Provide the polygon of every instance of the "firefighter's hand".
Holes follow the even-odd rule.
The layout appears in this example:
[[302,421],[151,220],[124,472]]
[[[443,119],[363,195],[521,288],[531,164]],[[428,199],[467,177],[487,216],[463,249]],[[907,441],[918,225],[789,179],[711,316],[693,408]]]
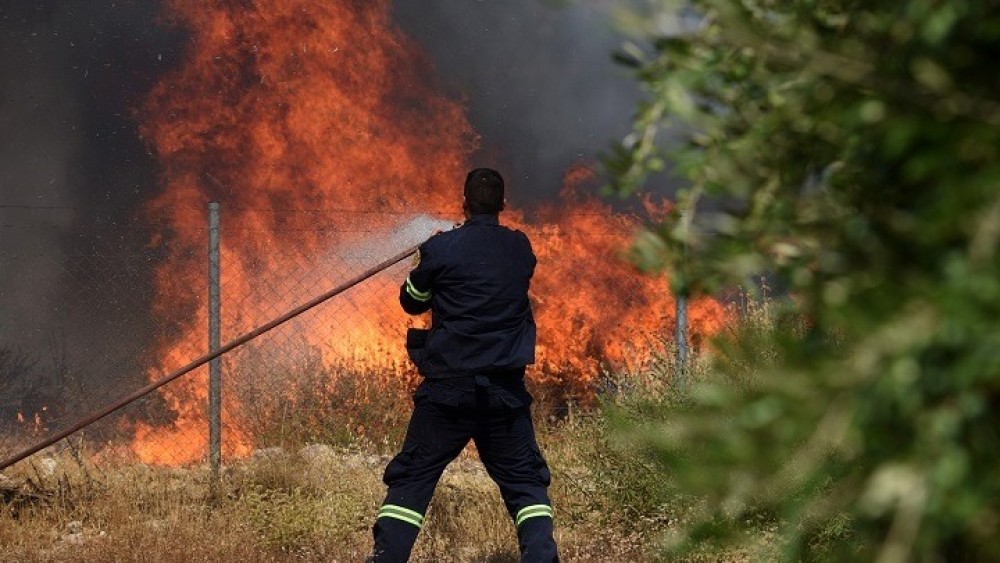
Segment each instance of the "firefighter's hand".
[[412,266],[415,268],[419,265],[420,261],[420,253],[419,248],[414,254],[412,260]]

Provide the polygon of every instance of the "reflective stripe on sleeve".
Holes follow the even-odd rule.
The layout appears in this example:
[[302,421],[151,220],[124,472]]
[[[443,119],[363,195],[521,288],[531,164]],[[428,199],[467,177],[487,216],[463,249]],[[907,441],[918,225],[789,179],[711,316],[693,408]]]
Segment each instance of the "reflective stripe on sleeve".
[[425,302],[431,299],[431,291],[423,292],[419,291],[413,284],[408,276],[405,283],[406,292],[414,299],[418,301]]
[[518,528],[525,520],[536,517],[544,517],[553,518],[553,509],[548,505],[543,505],[532,505],[525,507],[518,511],[515,518],[515,524]]
[[423,516],[417,512],[400,506],[387,504],[382,506],[378,512],[376,519],[385,517],[392,518],[406,522],[422,529]]

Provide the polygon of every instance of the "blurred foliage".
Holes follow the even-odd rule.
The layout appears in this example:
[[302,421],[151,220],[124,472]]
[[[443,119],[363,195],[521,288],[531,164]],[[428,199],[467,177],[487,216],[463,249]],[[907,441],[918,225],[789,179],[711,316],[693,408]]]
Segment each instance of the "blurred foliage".
[[682,491],[707,498],[706,513],[670,548],[681,552],[698,542],[739,538],[740,525],[752,514],[774,514],[783,524],[783,560],[971,561],[1000,560],[1000,302],[1000,77],[993,68],[1000,55],[1000,3],[974,0],[905,0],[877,3],[842,0],[653,0],[620,16],[634,38],[616,57],[635,71],[648,94],[635,119],[635,129],[606,159],[615,190],[629,194],[666,167],[686,180],[673,215],[638,238],[632,256],[643,268],[669,270],[674,287],[690,293],[711,292],[767,271],[788,296],[766,333],[768,355],[760,357],[762,332],[726,337],[717,345],[717,372],[757,370],[750,386],[734,386],[720,376],[695,387],[685,407],[667,406],[628,435],[652,448]]

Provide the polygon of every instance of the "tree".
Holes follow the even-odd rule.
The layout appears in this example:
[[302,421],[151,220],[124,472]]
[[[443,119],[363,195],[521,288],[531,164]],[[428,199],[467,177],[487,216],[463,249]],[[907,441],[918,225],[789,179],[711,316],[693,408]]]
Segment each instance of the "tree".
[[[693,293],[712,291],[767,271],[788,288],[788,318],[795,315],[805,323],[777,322],[769,336],[779,360],[762,364],[748,338],[733,337],[716,342],[715,377],[694,389],[686,408],[665,410],[657,421],[632,430],[676,476],[679,488],[708,498],[709,508],[676,549],[707,539],[735,539],[747,516],[766,514],[783,523],[784,559],[947,561],[1000,559],[1000,348],[1000,75],[992,68],[1000,56],[1000,4],[989,0],[903,0],[881,3],[840,0],[692,0],[688,2],[653,2],[651,11],[626,18],[637,37],[618,57],[633,68],[648,93],[631,133],[606,161],[616,190],[629,193],[666,165],[687,181],[674,216],[638,238],[633,253],[640,266],[670,271],[676,288]],[[724,381],[743,365],[754,365],[754,384],[744,391]],[[682,140],[663,142],[666,129]]]

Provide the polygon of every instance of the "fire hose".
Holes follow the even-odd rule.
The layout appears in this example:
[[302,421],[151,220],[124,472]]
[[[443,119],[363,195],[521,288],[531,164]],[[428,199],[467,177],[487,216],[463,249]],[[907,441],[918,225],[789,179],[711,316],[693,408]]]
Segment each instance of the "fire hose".
[[353,278],[297,307],[261,326],[234,339],[214,351],[203,355],[164,377],[152,382],[131,394],[81,420],[77,423],[34,445],[23,450],[0,462],[0,471],[67,437],[159,388],[281,325],[411,256],[417,252],[419,245],[415,245],[374,266]]

